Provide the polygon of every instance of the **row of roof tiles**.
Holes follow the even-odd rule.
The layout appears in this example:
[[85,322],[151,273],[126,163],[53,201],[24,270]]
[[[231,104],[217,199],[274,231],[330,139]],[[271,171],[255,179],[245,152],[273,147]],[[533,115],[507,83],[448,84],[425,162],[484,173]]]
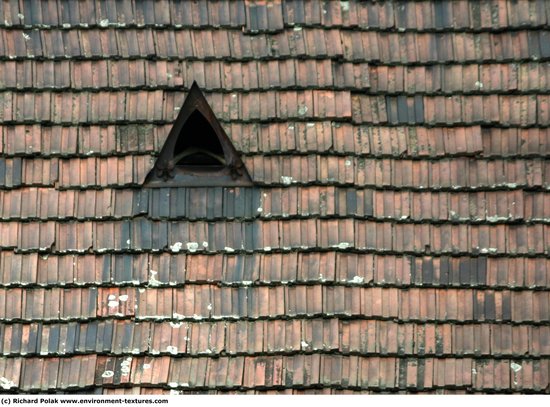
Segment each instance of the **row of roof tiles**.
[[[353,389],[347,389],[335,387],[324,387],[275,389],[271,388],[251,389],[247,390],[243,389],[203,389],[199,390],[167,389],[156,387],[141,387],[137,385],[129,387],[90,387],[85,394],[96,395],[145,395],[221,395],[361,395],[386,393],[385,391]],[[473,391],[464,389],[434,388],[413,391],[416,394],[434,394],[441,395],[445,394],[454,395],[472,394]],[[411,390],[395,390],[391,394],[410,394]],[[78,390],[65,392],[71,394],[80,394]]]
[[550,327],[546,326],[498,324],[401,323],[378,320],[345,320],[333,318],[323,319],[307,319],[194,322],[134,322],[126,320],[110,320],[86,322],[50,323],[10,323],[0,325],[0,354],[7,356],[49,356],[97,353],[115,355],[224,355],[273,354],[307,352],[337,352],[342,354],[419,356],[472,356],[515,357],[523,360],[550,356]]
[[421,63],[505,61],[536,61],[550,58],[550,31],[529,28],[519,31],[507,31],[491,33],[449,32],[437,33],[354,31],[334,29],[308,28],[295,27],[273,35],[245,36],[241,29],[223,30],[199,30],[164,28],[122,29],[76,29],[72,30],[56,29],[46,30],[28,29],[0,29],[0,53],[5,59],[50,58],[60,59],[73,58],[141,58],[149,57],[175,59],[229,59],[240,60],[305,57],[310,58],[332,58],[357,62],[379,62],[398,64]]
[[371,29],[452,30],[497,30],[505,28],[531,26],[545,26],[550,19],[544,1],[531,0],[527,5],[520,6],[512,1],[489,1],[478,4],[474,1],[463,0],[448,4],[435,1],[419,1],[410,3],[343,1],[339,4],[329,1],[279,0],[267,2],[257,1],[222,1],[211,3],[193,3],[188,5],[185,12],[173,1],[165,0],[153,2],[130,1],[125,4],[62,2],[55,0],[43,1],[40,8],[31,2],[21,4],[15,0],[7,0],[1,5],[4,17],[3,26],[49,27],[96,26],[101,27],[118,26],[145,26],[220,27],[243,27],[250,33],[279,31],[286,26],[356,27],[362,29]]
[[355,64],[324,59],[255,61],[243,62],[209,61],[183,61],[139,60],[102,60],[36,61],[32,60],[20,61],[0,61],[0,86],[9,89],[99,89],[127,87],[133,88],[188,87],[195,81],[204,90],[243,90],[311,87],[333,89],[365,89],[369,87],[369,68],[367,64]]
[[118,384],[148,386],[155,385],[173,389],[200,388],[220,388],[259,389],[325,386],[387,390],[410,389],[422,390],[447,386],[473,390],[521,390],[544,391],[548,381],[549,364],[547,359],[517,361],[505,359],[476,360],[469,358],[429,358],[421,359],[386,357],[369,357],[313,354],[313,355],[200,358],[143,357],[77,356],[71,358],[1,359],[0,372],[4,371],[5,389],[19,388],[24,391],[79,388],[95,386],[110,386]]
[[[309,155],[305,156],[264,156],[245,156],[243,160],[253,180],[259,185],[323,184],[328,185],[358,185],[370,187],[380,187],[440,190],[514,188],[520,187],[537,188],[548,188],[550,169],[550,162],[541,158],[508,160],[485,160],[465,158],[446,159],[435,161],[387,159]],[[24,186],[54,186],[62,188],[76,188],[136,186],[141,185],[154,163],[154,157],[146,155],[100,158],[96,157],[80,159],[0,158],[0,185],[10,188]]]
[[309,249],[342,249],[373,250],[387,252],[453,254],[521,254],[525,255],[548,254],[550,250],[550,224],[502,224],[498,225],[403,223],[366,221],[353,219],[329,220],[321,219],[226,222],[209,223],[204,221],[153,221],[141,218],[131,221],[95,221],[58,223],[52,222],[0,223],[0,245],[6,248],[15,248],[21,251],[44,251],[58,253],[72,252],[139,251],[169,250],[177,252],[182,250],[208,252],[259,251]]
[[51,188],[25,188],[0,191],[0,217],[4,220],[12,219],[33,220],[84,220],[96,218],[111,220],[145,215],[151,219],[186,219],[191,220],[210,219],[271,219],[295,217],[362,217],[410,222],[427,221],[439,221],[485,223],[501,223],[522,220],[533,223],[550,219],[550,194],[544,192],[514,191],[448,192],[425,192],[359,189],[328,186],[322,187],[300,187],[292,186],[283,188],[201,188],[191,189],[171,188],[145,189],[59,190]]
[[[446,157],[460,155],[474,155],[482,157],[512,156],[517,157],[542,155],[547,156],[550,152],[550,128],[501,128],[472,126],[466,127],[424,127],[400,126],[390,127],[361,125],[357,126],[347,123],[323,121],[307,122],[295,122],[252,124],[228,123],[224,126],[237,149],[246,154],[257,153],[329,153],[334,155],[351,154],[369,155],[373,157],[387,156],[410,157]],[[131,153],[156,153],[164,143],[172,125],[138,125],[134,124],[78,127],[46,126],[35,124],[23,125],[0,125],[0,152],[6,157],[38,154],[43,157],[58,156],[82,157],[123,155]]]
[[82,320],[100,318],[134,318],[138,320],[175,320],[248,319],[335,316],[370,318],[397,319],[401,321],[433,321],[546,323],[550,309],[550,291],[474,289],[470,288],[417,288],[299,285],[233,287],[193,284],[178,288],[107,287],[71,288],[0,288],[0,317],[5,321],[37,321]]
[[312,284],[348,286],[449,287],[481,287],[519,289],[536,289],[547,288],[550,278],[550,259],[539,257],[464,257],[392,255],[339,252],[305,252],[238,254],[171,254],[167,253],[119,254],[40,255],[36,253],[18,254],[4,250],[0,255],[1,286],[5,287],[16,286],[30,287],[34,286],[47,287],[109,286],[113,287],[139,285],[144,287],[171,286],[200,283],[237,286],[296,284]]
[[174,61],[138,59],[134,60],[0,61],[0,86],[5,89],[83,89],[188,87],[194,80],[204,90],[245,91],[282,88],[366,89],[370,87],[370,93],[466,93],[541,92],[550,89],[550,65],[546,63],[532,62],[521,64],[514,63],[470,64],[454,64],[419,66],[369,66],[365,63],[355,64],[326,59],[284,60],[237,62],[215,61]]
[[[223,121],[261,121],[290,119],[307,120],[331,119],[359,123],[386,124],[427,124],[431,125],[494,124],[501,126],[545,126],[550,120],[550,95],[473,95],[435,96],[375,96],[339,91],[306,90],[302,91],[269,91],[265,92],[209,94],[207,98],[219,119]],[[41,93],[21,92],[0,92],[0,103],[4,106],[0,111],[0,120],[7,122],[43,122],[59,124],[98,124],[140,122],[171,122],[176,118],[183,101],[184,93],[158,90],[150,91],[89,92],[58,93],[49,91]],[[62,108],[71,105],[72,109]]]
[[550,88],[550,65],[542,63],[526,63],[522,64],[512,63],[506,64],[495,63],[491,64],[454,64],[419,66],[369,66],[369,78],[370,92],[375,93],[497,93],[514,91],[521,92],[542,92]]

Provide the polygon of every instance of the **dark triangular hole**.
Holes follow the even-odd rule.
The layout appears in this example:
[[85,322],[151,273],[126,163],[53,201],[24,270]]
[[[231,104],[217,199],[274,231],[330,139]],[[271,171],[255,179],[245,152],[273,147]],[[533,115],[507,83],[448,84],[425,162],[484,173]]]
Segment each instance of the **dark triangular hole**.
[[214,114],[196,83],[193,83],[191,89],[160,153],[155,165],[146,178],[144,186],[151,187],[180,186],[253,186],[252,181],[238,153],[216,118]]
[[[184,125],[176,144],[174,151],[174,159],[177,165],[195,165],[216,166],[225,165],[225,157],[223,148],[214,130],[206,118],[198,111],[194,111]],[[190,137],[185,137],[186,133]]]

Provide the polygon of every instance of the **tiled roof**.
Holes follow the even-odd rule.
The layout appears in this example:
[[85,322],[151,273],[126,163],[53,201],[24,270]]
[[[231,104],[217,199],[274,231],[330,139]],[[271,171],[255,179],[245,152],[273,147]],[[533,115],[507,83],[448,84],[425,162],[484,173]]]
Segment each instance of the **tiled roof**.
[[[220,393],[351,393],[406,392],[446,393],[515,392],[539,393],[550,392],[550,7],[546,0],[374,1],[122,1],[1,0],[0,9],[0,392],[77,392],[107,394]],[[194,80],[198,83],[249,171],[255,187],[142,188]]]

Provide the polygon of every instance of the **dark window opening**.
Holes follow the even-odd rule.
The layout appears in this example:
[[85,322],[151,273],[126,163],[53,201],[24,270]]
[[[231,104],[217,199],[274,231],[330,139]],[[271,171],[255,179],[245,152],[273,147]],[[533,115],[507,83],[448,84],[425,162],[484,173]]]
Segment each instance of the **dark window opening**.
[[174,150],[174,160],[178,166],[225,166],[225,160],[223,148],[214,130],[208,121],[199,111],[194,111],[186,122],[181,132],[189,137],[180,137],[178,140]]
[[154,188],[169,187],[238,186],[253,186],[252,180],[239,154],[215,116],[206,99],[195,82],[194,82],[152,169],[149,172],[144,182],[144,186]]

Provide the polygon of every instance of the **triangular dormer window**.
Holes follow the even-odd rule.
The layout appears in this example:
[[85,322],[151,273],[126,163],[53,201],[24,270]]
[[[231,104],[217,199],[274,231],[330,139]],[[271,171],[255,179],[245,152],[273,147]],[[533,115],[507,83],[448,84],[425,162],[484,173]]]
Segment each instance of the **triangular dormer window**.
[[228,136],[222,128],[195,81],[188,94],[153,168],[146,177],[144,187],[189,186],[253,186],[252,181],[239,155]]

